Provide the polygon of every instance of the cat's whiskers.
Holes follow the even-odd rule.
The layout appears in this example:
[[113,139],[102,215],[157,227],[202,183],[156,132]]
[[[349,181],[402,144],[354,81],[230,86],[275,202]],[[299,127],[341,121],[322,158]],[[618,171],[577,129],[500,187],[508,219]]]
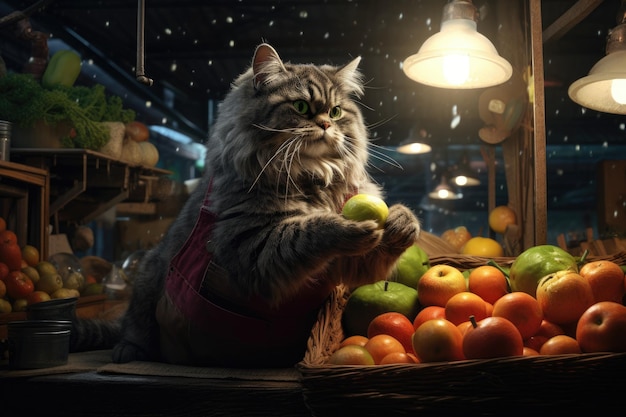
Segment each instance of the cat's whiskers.
[[259,181],[265,171],[270,165],[276,157],[277,158],[280,154],[279,150],[283,147],[287,145],[284,142],[279,148],[268,160],[263,166],[248,190],[248,193],[252,191],[252,190]]
[[387,150],[388,148],[370,142],[368,145],[368,149],[371,156],[396,168],[403,169],[402,165],[392,157],[381,150]]
[[[282,164],[285,169],[286,178],[285,183],[285,190],[284,197],[286,202],[289,195],[289,185],[290,183],[294,186],[298,193],[304,194],[302,190],[298,185],[291,174],[294,161],[295,158],[298,158],[300,165],[302,165],[300,159],[300,149],[303,145],[303,143],[300,139],[303,137],[301,135],[292,137],[288,142],[289,144],[285,151],[285,156],[283,159],[283,164]],[[279,185],[281,181],[277,181],[277,185]]]

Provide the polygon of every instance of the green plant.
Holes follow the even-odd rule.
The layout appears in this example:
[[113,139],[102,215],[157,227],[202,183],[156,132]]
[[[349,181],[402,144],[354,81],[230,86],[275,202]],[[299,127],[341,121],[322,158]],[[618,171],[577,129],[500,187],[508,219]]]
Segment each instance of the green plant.
[[130,109],[124,109],[121,98],[117,96],[107,96],[104,85],[96,84],[90,87],[82,86],[45,88],[29,74],[10,73],[0,78],[0,118],[14,123],[23,127],[33,127],[37,121],[42,120],[48,125],[55,126],[62,122],[69,122],[73,128],[72,133],[62,139],[63,146],[69,148],[83,148],[97,150],[106,144],[109,139],[108,127],[98,122],[113,121],[126,123],[135,120],[135,112]]

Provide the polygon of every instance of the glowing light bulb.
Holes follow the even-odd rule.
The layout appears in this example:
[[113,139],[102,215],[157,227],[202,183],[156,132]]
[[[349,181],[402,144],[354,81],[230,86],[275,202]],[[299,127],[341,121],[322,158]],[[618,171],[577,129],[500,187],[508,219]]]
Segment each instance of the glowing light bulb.
[[465,83],[469,78],[469,56],[466,54],[450,54],[443,57],[443,71],[444,77],[449,84],[457,86]]
[[460,175],[456,177],[455,178],[454,180],[457,185],[462,186],[467,185],[468,181],[468,179],[466,176]]
[[626,104],[626,79],[614,79],[611,84],[611,93],[612,97],[617,103],[622,104]]
[[438,189],[438,194],[439,198],[443,199],[447,199],[451,196],[450,192],[446,189],[440,189],[439,191]]

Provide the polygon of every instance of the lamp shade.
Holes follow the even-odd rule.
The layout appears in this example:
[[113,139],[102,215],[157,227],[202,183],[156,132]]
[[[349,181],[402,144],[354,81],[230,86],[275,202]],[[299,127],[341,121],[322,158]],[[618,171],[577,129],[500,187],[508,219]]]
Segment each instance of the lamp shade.
[[[508,61],[500,56],[492,43],[484,36],[477,31],[477,25],[475,19],[475,8],[471,2],[463,1],[455,1],[446,5],[440,31],[426,40],[417,53],[406,58],[403,64],[403,71],[410,79],[426,85],[443,88],[469,89],[486,87],[501,84],[507,81],[512,76],[512,67]],[[468,11],[469,6],[473,9],[474,13]],[[459,8],[460,12],[454,11]]]
[[426,153],[431,152],[432,149],[431,146],[425,143],[414,141],[416,142],[408,142],[400,144],[396,149],[396,151],[405,154],[413,154],[413,155]]
[[463,197],[461,193],[456,192],[448,185],[444,175],[441,180],[440,184],[432,191],[428,194],[431,199],[446,200],[457,200]]
[[607,55],[595,64],[591,69],[588,75],[572,83],[568,90],[569,97],[575,102],[584,107],[601,112],[617,114],[626,114],[626,24],[621,24],[612,31],[607,44]]
[[475,186],[480,185],[480,181],[478,177],[478,173],[471,168],[470,161],[467,152],[464,152],[459,161],[451,170],[451,182],[456,185],[460,187]]

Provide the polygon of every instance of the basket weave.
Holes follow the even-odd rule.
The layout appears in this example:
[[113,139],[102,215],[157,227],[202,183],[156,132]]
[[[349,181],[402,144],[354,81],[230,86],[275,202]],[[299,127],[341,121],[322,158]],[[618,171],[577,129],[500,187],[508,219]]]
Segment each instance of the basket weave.
[[[367,366],[331,365],[326,362],[344,337],[341,325],[341,316],[349,295],[346,287],[338,286],[321,311],[312,332],[304,358],[297,366],[300,371],[305,402],[315,416],[378,415],[431,415],[534,416],[567,410],[588,411],[596,415],[615,409],[623,409],[623,398],[613,393],[626,387],[626,353],[590,353],[586,354],[518,357],[421,364],[402,364]],[[466,269],[486,264],[487,258],[460,256],[432,258],[431,264],[446,263]],[[511,265],[513,258],[495,259],[500,266]],[[626,253],[609,257],[623,263]]]

